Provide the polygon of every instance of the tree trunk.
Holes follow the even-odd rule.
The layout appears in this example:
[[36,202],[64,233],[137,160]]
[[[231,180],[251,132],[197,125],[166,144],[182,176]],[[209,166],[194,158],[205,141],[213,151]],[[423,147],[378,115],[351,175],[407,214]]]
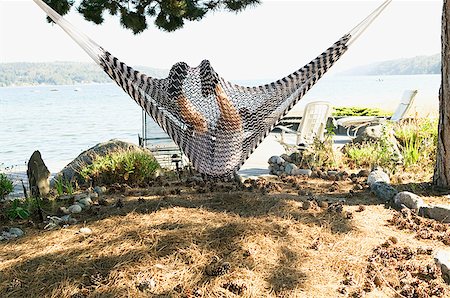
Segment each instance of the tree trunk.
[[441,39],[442,43],[441,54],[441,85],[439,93],[439,115],[438,138],[436,163],[433,180],[433,184],[440,187],[450,188],[450,71],[449,67],[450,51],[449,45],[450,31],[450,0],[444,0],[442,18],[442,35]]

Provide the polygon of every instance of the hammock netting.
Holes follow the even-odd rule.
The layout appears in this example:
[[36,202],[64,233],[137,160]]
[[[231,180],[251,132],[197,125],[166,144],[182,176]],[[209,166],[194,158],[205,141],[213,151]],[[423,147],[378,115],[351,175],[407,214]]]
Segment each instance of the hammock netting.
[[244,87],[229,82],[218,75],[206,59],[197,67],[191,67],[182,62],[175,64],[170,71],[169,76],[163,79],[152,78],[126,65],[83,34],[78,32],[62,17],[40,0],[34,0],[45,12],[73,38],[136,103],[145,110],[182,150],[197,171],[210,177],[229,177],[236,173],[251,154],[274,127],[305,94],[347,50],[350,44],[381,12],[390,1],[387,1],[356,27],[308,64],[289,75],[272,83],[255,87]]

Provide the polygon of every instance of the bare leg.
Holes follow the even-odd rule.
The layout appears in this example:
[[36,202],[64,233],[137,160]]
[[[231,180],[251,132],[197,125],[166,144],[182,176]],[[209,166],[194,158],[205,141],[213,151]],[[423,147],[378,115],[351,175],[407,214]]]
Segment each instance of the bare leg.
[[204,117],[201,113],[197,111],[190,101],[183,95],[177,98],[177,102],[180,108],[181,114],[185,121],[189,124],[193,126],[195,131],[202,133],[204,133],[208,130],[206,121]]
[[228,98],[220,84],[217,84],[215,89],[217,97],[216,98],[221,113],[220,120],[224,122],[228,129],[237,131],[242,130],[242,122],[241,117],[236,109]]

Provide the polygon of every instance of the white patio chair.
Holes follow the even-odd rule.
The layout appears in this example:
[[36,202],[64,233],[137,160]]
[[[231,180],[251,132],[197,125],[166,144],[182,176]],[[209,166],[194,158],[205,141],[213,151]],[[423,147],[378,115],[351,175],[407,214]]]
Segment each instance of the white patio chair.
[[[378,124],[382,123],[388,120],[387,118],[381,118],[373,116],[353,116],[349,117],[346,117],[336,120],[334,124],[342,126],[347,129],[347,135],[352,138],[355,138],[357,134],[359,129],[366,126]],[[413,105],[415,96],[419,92],[416,90],[405,90],[403,94],[402,98],[397,108],[394,113],[388,121],[394,122],[398,122],[405,118],[406,115]]]
[[[327,121],[331,115],[332,109],[330,102],[320,101],[308,103],[305,107],[304,113],[297,130],[294,130],[290,127],[279,125],[277,126],[281,131],[280,139],[278,140],[283,146],[294,147],[298,148],[298,146],[305,147],[313,143],[314,138],[324,139]],[[289,142],[288,137],[289,135],[295,137],[295,142]]]

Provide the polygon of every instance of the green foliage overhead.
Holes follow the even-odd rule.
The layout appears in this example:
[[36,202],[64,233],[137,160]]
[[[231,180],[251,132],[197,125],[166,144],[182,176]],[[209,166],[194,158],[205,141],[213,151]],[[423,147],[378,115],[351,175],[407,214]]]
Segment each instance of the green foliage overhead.
[[[104,19],[104,11],[115,16],[119,16],[121,25],[126,28],[132,30],[134,34],[142,33],[148,26],[148,18],[153,19],[156,26],[161,29],[169,32],[182,28],[186,20],[191,21],[197,21],[201,19],[210,11],[221,9],[234,12],[239,12],[249,6],[259,4],[260,0],[82,0],[76,9],[87,20],[99,24],[103,23]],[[74,0],[43,0],[50,6],[62,15],[67,14],[74,5]]]

